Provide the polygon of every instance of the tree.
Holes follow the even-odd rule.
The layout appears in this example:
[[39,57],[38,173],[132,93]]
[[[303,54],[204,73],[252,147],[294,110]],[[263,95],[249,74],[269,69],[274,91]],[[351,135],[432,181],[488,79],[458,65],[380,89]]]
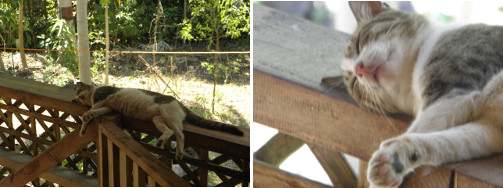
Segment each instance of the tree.
[[78,43],[78,54],[79,64],[79,77],[81,82],[88,84],[92,84],[91,75],[90,63],[89,40],[88,33],[87,10],[87,0],[77,0],[77,21]]
[[23,28],[23,4],[24,6],[23,0],[21,0],[20,4],[19,5],[19,16],[18,29],[19,43],[20,53],[22,64],[24,68],[28,68],[27,61],[26,63],[26,58],[24,48]]
[[[242,33],[249,34],[250,28],[250,20],[249,16],[250,2],[241,0],[189,0],[191,15],[191,19],[184,19],[182,24],[183,28],[180,32],[181,38],[185,40],[209,40],[208,49],[210,49],[214,46],[215,51],[219,52],[220,38],[229,37],[233,39],[240,37]],[[214,102],[217,79],[219,75],[219,54],[215,55],[215,60],[210,72],[214,75],[214,84],[212,104],[212,111],[214,111]],[[195,24],[195,28],[191,27]]]

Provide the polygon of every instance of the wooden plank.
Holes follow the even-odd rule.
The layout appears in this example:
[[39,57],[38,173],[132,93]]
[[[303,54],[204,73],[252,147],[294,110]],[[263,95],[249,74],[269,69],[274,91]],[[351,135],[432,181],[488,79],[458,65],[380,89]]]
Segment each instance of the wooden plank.
[[420,167],[416,169],[413,174],[407,175],[403,182],[401,186],[409,188],[428,188],[432,187],[439,188],[449,188],[451,181],[451,176],[452,172],[448,168],[440,167],[431,167],[428,166],[424,167]]
[[133,186],[136,187],[144,187],[145,185],[145,172],[140,168],[138,164],[133,162]]
[[445,165],[446,167],[456,171],[457,173],[462,175],[471,177],[481,182],[485,182],[489,183],[498,187],[503,187],[503,154],[498,154],[500,155],[496,155],[468,161],[453,163]]
[[[323,93],[299,86],[259,72],[254,71],[253,82],[254,86],[253,105],[253,119],[257,122],[277,129],[281,132],[298,138],[317,145],[322,145],[328,149],[338,151],[352,155],[367,161],[383,140],[396,136],[404,132],[408,126],[408,122],[387,117],[379,116],[370,114],[363,111],[354,105],[323,94]],[[358,143],[358,147],[355,147],[355,143]]]
[[151,176],[153,177],[160,186],[188,186],[190,185],[179,177],[164,164],[157,159],[147,150],[126,134],[112,122],[106,121],[102,121],[100,124],[100,128],[106,136],[108,140],[114,143],[120,150],[125,152],[128,157],[129,157]]
[[123,187],[131,187],[132,185],[132,162],[126,155],[123,151],[120,151],[120,186]]
[[[250,159],[250,129],[239,128],[244,132],[244,136],[238,136],[225,133],[220,131],[210,130],[195,126],[184,122],[185,144],[206,149],[224,154],[235,156],[241,158]],[[125,120],[121,122],[123,128],[131,129],[136,130],[153,135],[159,137],[161,134],[155,127],[151,122],[142,121],[127,117],[125,117]]]
[[88,128],[88,130],[83,137],[79,136],[78,130],[67,135],[62,139],[57,142],[49,148],[40,154],[35,157],[26,164],[21,168],[17,170],[13,174],[6,178],[0,181],[0,186],[22,186],[31,180],[39,176],[46,171],[62,161],[64,159],[77,151],[81,148],[87,146],[87,144],[95,140],[97,135],[96,125],[93,122]]
[[[61,166],[55,166],[40,175],[40,177],[49,181],[57,183],[62,186],[69,187],[86,187],[90,186],[94,187],[98,185],[97,178],[87,175],[82,174],[77,171],[72,170]],[[0,164],[11,169],[15,170],[20,169],[24,165],[30,161],[34,157],[28,155],[0,148]]]
[[[350,36],[347,34],[330,29],[301,18],[295,17],[279,11],[260,5],[254,4],[253,15],[254,13],[254,23],[253,28],[254,32],[253,41],[254,46],[253,53],[253,69],[262,73],[272,75],[284,80],[318,91],[323,91],[323,88],[319,85],[322,78],[337,75],[341,75],[341,70],[338,62],[340,62],[346,49]],[[336,97],[351,99],[346,93],[346,96],[338,96]]]
[[97,150],[98,154],[98,183],[100,187],[108,187],[109,180],[108,177],[108,168],[104,168],[108,166],[108,153],[106,152],[107,148],[107,139],[106,137],[103,133],[101,129],[98,129],[98,143],[97,141],[98,146]]
[[265,144],[258,150],[254,154],[254,159],[256,159],[266,163],[275,167],[279,167],[282,162],[286,159],[292,154],[299,149],[304,145],[304,141],[294,137],[279,132],[274,136]]
[[357,188],[366,188],[370,187],[370,185],[367,179],[367,174],[368,162],[363,160],[359,160],[358,178]]
[[20,78],[13,77],[5,75],[0,75],[0,93],[2,93],[2,98],[5,97],[23,101],[23,103],[35,104],[46,107],[52,109],[57,109],[77,116],[82,114],[89,109],[88,108],[75,104],[71,103],[71,100],[74,99],[76,93],[75,90],[70,89],[42,83],[31,80]]
[[337,152],[331,151],[319,146],[312,144],[307,144],[331,180],[335,188],[336,187],[353,188],[357,186],[357,180],[351,169],[344,158],[342,154]]
[[150,187],[155,187],[156,185],[156,183],[154,179],[150,176],[148,176],[148,180],[147,183],[148,181],[147,185]]
[[[199,180],[199,185],[206,187],[208,186],[208,169],[201,167],[198,168]],[[198,152],[200,160],[206,163],[209,161],[209,151],[204,149],[198,148],[194,149]]]
[[328,188],[329,186],[297,176],[268,165],[267,164],[257,160],[254,160],[253,169],[254,180],[252,186],[258,188],[265,187],[263,188],[276,187],[289,187],[298,188],[302,187],[317,188]]
[[455,172],[455,176],[454,179],[455,179],[453,188],[458,188],[495,188],[500,187],[502,186],[498,186],[487,183],[487,182],[476,179],[469,176],[468,176]]
[[107,142],[108,163],[108,169],[109,175],[108,173],[109,181],[109,186],[112,187],[119,186],[120,184],[120,168],[118,160],[119,158],[119,150],[109,139]]

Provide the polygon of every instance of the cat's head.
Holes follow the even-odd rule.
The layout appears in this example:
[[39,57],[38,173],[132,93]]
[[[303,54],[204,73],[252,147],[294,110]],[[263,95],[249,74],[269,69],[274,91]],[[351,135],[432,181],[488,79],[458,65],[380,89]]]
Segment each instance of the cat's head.
[[77,104],[88,106],[92,106],[92,99],[91,101],[92,94],[94,90],[94,86],[85,84],[86,83],[79,82],[75,85],[77,85],[77,89],[76,98],[73,100],[71,101]]
[[405,74],[412,74],[410,65],[406,62],[410,56],[410,39],[415,37],[418,28],[423,20],[416,15],[390,9],[387,5],[380,2],[350,2],[350,6],[358,23],[358,27],[350,40],[341,65],[344,83],[349,92],[361,108],[373,112],[383,114],[391,114],[400,113],[401,111],[394,102],[392,94]]

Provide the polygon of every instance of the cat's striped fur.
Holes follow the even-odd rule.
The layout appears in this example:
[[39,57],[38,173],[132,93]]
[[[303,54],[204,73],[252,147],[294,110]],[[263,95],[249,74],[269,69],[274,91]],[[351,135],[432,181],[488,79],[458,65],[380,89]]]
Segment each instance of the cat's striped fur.
[[184,141],[183,126],[182,122],[186,121],[194,125],[209,129],[218,130],[241,136],[245,134],[235,126],[230,125],[219,122],[208,120],[197,115],[190,110],[173,97],[145,90],[128,88],[120,88],[108,86],[96,87],[80,82],[76,84],[78,88],[75,102],[83,105],[90,106],[92,109],[83,114],[83,124],[80,131],[81,136],[85,133],[87,124],[94,118],[114,111],[119,112],[126,116],[146,121],[152,121],[160,132],[163,133],[156,144],[162,146],[174,133],[177,141],[177,149],[176,156],[179,160],[183,157]]
[[404,176],[420,165],[438,165],[449,162],[471,159],[503,151],[503,30],[502,26],[472,25],[461,25],[441,26],[432,23],[420,15],[390,9],[378,2],[349,2],[358,22],[358,27],[350,41],[341,66],[343,70],[344,82],[349,92],[361,108],[381,114],[408,114],[416,118],[406,133],[383,142],[369,161],[368,180],[374,187],[396,187],[401,184]]

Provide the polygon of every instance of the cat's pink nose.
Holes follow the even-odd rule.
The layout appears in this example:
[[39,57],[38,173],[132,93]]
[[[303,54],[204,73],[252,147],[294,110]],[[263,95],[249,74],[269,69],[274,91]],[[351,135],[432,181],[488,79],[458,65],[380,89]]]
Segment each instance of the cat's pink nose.
[[356,76],[358,77],[362,77],[364,75],[373,75],[374,73],[374,71],[370,70],[364,68],[364,66],[362,62],[361,62],[357,64],[356,69]]

